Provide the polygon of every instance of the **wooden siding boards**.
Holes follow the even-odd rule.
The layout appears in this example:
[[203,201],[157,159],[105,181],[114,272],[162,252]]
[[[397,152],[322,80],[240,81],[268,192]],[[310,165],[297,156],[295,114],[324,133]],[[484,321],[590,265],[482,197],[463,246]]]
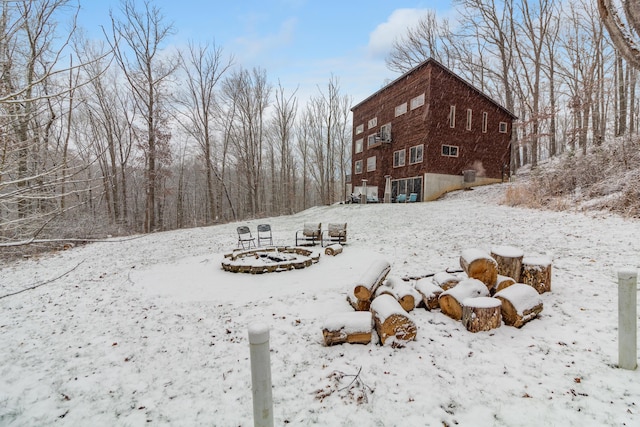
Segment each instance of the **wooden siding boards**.
[[[429,59],[403,75],[352,108],[353,120],[352,172],[356,160],[363,160],[363,174],[352,174],[352,184],[359,187],[362,179],[368,179],[368,185],[378,186],[379,198],[383,197],[385,175],[391,175],[393,179],[417,177],[430,173],[461,176],[463,170],[481,167],[484,171],[478,171],[478,175],[498,179],[502,177],[504,165],[509,165],[511,129],[515,116],[433,59]],[[379,142],[373,147],[368,147],[368,136],[379,131],[380,127],[391,122],[392,143]],[[410,164],[410,148],[419,145],[424,145],[422,163]],[[405,150],[405,166],[393,168],[394,151]],[[458,147],[458,157],[441,156],[443,144]],[[376,156],[376,171],[366,172],[367,158],[371,156]],[[411,109],[411,99],[424,94],[424,105]],[[364,148],[362,153],[355,154],[355,140],[364,138]],[[395,108],[407,102],[407,111],[395,118]],[[455,127],[450,127],[449,117],[451,105],[455,106]],[[482,132],[483,112],[488,113],[487,132]],[[467,129],[467,108],[472,110],[471,130]],[[500,122],[507,122],[507,133],[499,133]],[[377,118],[377,125],[369,130],[368,121]],[[356,128],[364,123],[364,132],[356,135]]]

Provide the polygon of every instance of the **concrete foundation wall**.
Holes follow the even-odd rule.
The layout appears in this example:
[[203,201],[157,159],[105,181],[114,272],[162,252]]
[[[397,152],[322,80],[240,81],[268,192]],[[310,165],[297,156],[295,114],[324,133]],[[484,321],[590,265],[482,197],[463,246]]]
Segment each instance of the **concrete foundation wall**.
[[424,176],[424,192],[423,201],[430,201],[435,200],[447,192],[459,190],[470,187],[499,183],[501,183],[500,179],[477,177],[474,183],[464,183],[462,175],[451,175],[426,173]]

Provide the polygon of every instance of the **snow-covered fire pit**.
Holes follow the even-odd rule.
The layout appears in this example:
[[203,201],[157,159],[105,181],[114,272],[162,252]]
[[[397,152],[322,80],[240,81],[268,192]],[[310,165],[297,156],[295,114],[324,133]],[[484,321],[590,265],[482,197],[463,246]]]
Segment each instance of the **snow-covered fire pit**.
[[235,251],[229,254],[225,254],[225,258],[222,262],[222,267],[225,271],[256,274],[284,271],[308,267],[319,261],[320,253],[314,251],[309,249],[298,247],[269,247],[249,250]]

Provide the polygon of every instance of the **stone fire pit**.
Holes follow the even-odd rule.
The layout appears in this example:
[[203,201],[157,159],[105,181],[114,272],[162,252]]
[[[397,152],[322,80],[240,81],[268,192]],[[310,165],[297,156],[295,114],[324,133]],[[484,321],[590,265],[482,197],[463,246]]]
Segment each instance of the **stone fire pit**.
[[247,250],[236,251],[224,255],[224,259],[222,262],[222,268],[226,271],[238,273],[245,273],[258,274],[283,271],[306,268],[319,261],[320,253],[306,248],[298,247],[269,247]]

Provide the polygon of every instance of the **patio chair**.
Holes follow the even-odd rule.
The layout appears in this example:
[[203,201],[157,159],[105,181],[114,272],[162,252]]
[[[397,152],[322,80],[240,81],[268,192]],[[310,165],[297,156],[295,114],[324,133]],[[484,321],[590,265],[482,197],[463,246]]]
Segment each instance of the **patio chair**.
[[255,239],[252,235],[249,226],[241,226],[237,227],[238,239],[238,247],[242,246],[242,249],[251,249],[251,245],[256,248]]
[[323,232],[322,246],[327,246],[328,244],[337,243],[343,244],[346,243],[347,237],[347,223],[328,223],[328,229]]
[[296,232],[296,246],[305,245],[315,245],[319,242],[321,243],[322,240],[321,223],[305,223],[303,229]]
[[261,242],[263,241],[265,242],[269,242],[269,245],[273,246],[273,244],[272,233],[270,224],[261,224],[257,226],[257,236],[258,246],[261,246]]
[[409,197],[408,202],[417,202],[417,195],[418,197],[417,193],[411,193]]
[[402,193],[404,194],[401,194],[397,195],[396,200],[397,203],[405,203],[406,201],[406,194]]

